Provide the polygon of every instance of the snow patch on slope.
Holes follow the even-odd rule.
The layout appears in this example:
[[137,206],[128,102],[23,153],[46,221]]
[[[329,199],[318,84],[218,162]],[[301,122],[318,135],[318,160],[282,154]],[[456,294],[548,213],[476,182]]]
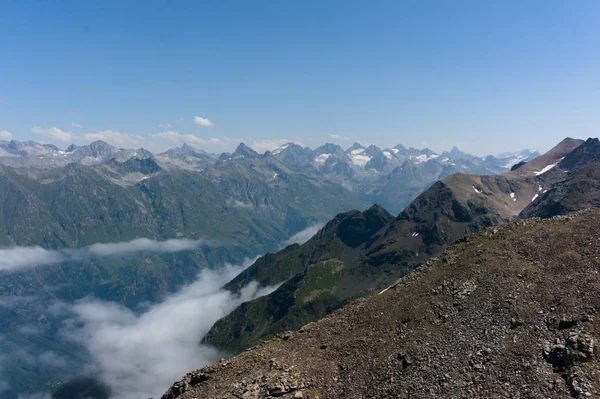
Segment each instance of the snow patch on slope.
[[332,154],[319,154],[315,159],[315,163],[319,165],[323,165],[326,161]]

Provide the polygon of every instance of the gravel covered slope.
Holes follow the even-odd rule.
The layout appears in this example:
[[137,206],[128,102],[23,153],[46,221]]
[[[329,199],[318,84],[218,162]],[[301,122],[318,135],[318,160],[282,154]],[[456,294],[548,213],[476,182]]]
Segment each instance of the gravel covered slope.
[[600,393],[600,363],[593,344],[600,334],[600,209],[549,220],[528,220],[489,229],[481,234],[468,237],[405,278],[381,295],[355,301],[320,321],[306,326],[299,332],[285,333],[234,358],[190,373],[167,392],[162,398],[260,398],[264,397],[345,398],[543,398],[598,397]]

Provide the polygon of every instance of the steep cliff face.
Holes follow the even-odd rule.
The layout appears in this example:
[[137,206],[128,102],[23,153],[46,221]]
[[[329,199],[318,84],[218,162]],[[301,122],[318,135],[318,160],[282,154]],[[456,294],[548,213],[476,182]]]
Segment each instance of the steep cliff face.
[[564,217],[545,220],[533,219],[489,228],[450,247],[439,258],[433,259],[379,295],[357,300],[319,321],[305,326],[297,332],[286,332],[235,357],[190,373],[167,392],[162,399],[187,399],[233,397],[254,398],[273,397],[306,398],[392,397],[469,398],[509,397],[582,398],[600,396],[600,365],[595,346],[600,334],[600,260],[600,210],[591,210]]

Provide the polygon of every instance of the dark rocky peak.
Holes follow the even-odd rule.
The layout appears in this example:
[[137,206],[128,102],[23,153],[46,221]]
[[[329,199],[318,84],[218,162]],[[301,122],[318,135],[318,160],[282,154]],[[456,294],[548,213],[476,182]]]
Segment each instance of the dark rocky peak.
[[427,148],[423,149],[418,149],[413,147],[409,147],[406,151],[406,156],[413,156],[424,155],[428,156],[435,155],[437,154],[431,150]]
[[79,148],[77,145],[73,144],[71,144],[66,150],[66,152],[73,152]]
[[76,149],[77,151],[82,153],[87,156],[96,157],[105,157],[110,155],[117,151],[116,147],[114,147],[103,141],[99,140],[93,142],[88,145],[82,146]]
[[243,157],[252,159],[260,157],[260,155],[255,151],[243,143],[240,143],[232,155],[232,158],[241,158]]
[[313,151],[308,147],[303,147],[298,144],[289,142],[285,144],[278,148],[270,152],[273,156],[289,157],[289,156],[293,157],[311,155]]
[[428,156],[435,155],[437,154],[433,151],[427,148],[423,148],[425,149],[420,150],[420,153]]
[[371,157],[371,159],[365,166],[365,168],[380,171],[384,169],[388,162],[388,158],[384,154],[382,150],[378,147],[371,145],[365,150],[365,154]]
[[52,144],[42,144],[42,148],[43,147],[52,151],[60,151],[60,149],[56,146]]
[[308,164],[312,165],[314,158],[314,154],[312,150],[307,147],[303,147],[297,144],[293,143],[288,143],[271,152],[271,156],[272,155],[284,163],[299,166],[303,166]]
[[514,171],[522,167],[528,163],[525,161],[521,161],[512,166],[510,170],[513,171]]
[[520,151],[519,150],[518,156],[529,158],[535,157],[540,155],[539,151],[536,149],[524,149]]
[[560,168],[567,169],[573,169],[591,162],[600,161],[600,140],[597,138],[588,138],[584,143],[580,145],[564,157],[564,159],[559,163]]
[[167,151],[174,155],[186,155],[195,156],[199,154],[204,153],[203,152],[196,149],[195,147],[191,146],[184,142],[184,144],[180,147],[175,148]]
[[8,145],[8,148],[15,150],[17,150],[19,147],[19,143],[14,139],[10,141]]
[[[448,179],[434,183],[431,187],[420,195],[406,208],[400,214],[397,219],[430,225],[442,220],[459,224],[464,223],[476,226],[488,226],[502,221],[497,211],[483,200],[473,201],[471,200],[459,199],[449,184],[458,185],[457,181],[462,181],[461,177],[468,175],[453,175],[450,179],[453,183],[445,183]],[[464,184],[469,184],[470,180],[466,178]],[[451,238],[448,242],[452,242]]]
[[331,143],[327,143],[319,147],[314,151],[316,155],[327,154],[334,154],[336,155],[345,154],[344,150],[338,145]]
[[20,145],[21,143],[18,142],[13,139],[7,144],[2,144],[2,147],[8,152],[12,154],[19,155],[26,155],[26,152],[21,150]]
[[458,149],[458,147],[454,146],[449,152],[447,151],[443,152],[440,156],[442,158],[448,158],[454,160],[471,160],[475,158],[477,158],[476,157],[470,154],[464,152]]
[[199,150],[194,147],[190,146],[185,142],[181,147],[179,147],[167,150],[166,152],[159,155],[166,155],[172,158],[185,160],[187,157],[191,157],[200,158],[211,157],[205,151]]
[[348,148],[346,152],[349,153],[355,150],[360,149],[365,149],[365,147],[359,143],[357,142],[356,142],[349,148]]
[[223,152],[225,153],[220,154],[217,159],[219,161],[224,161],[228,160],[232,158],[232,154],[227,152]]
[[383,151],[377,146],[373,145],[369,145],[365,150],[365,154],[369,155],[370,156],[383,155]]
[[324,227],[318,235],[320,239],[329,236],[336,236],[346,245],[352,248],[355,248],[367,241],[370,237],[393,219],[393,217],[379,205],[375,205],[364,212],[356,210],[352,210],[338,215]]
[[394,219],[394,218],[384,207],[377,203],[362,213],[366,219],[382,226],[388,223]]
[[154,154],[153,154],[149,151],[143,148],[138,148],[140,149],[134,150],[134,156],[135,156],[142,159],[145,158],[154,158]]
[[[402,220],[413,221],[418,223],[433,220],[437,220],[442,215],[452,210],[452,202],[455,201],[455,197],[450,188],[441,181],[437,181],[427,190],[420,195],[406,208],[400,213],[397,219]],[[447,206],[450,202],[450,207]]]
[[121,171],[130,173],[135,172],[139,172],[145,175],[156,173],[162,170],[160,166],[156,162],[153,158],[143,158],[133,157],[124,162],[117,162],[114,158],[110,161],[113,165],[117,165]]
[[3,149],[10,153],[14,155],[23,156],[32,155],[40,155],[46,152],[59,151],[57,147],[51,144],[41,144],[30,140],[24,142],[20,142],[13,139],[9,142],[2,142],[0,145]]

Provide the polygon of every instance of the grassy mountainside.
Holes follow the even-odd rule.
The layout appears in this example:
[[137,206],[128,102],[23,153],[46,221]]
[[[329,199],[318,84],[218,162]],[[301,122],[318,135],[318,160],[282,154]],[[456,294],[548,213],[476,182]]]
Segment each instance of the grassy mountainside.
[[544,398],[597,397],[600,393],[600,363],[594,349],[600,330],[597,304],[600,299],[600,247],[596,244],[600,238],[600,211],[595,210],[553,220],[527,220],[487,229],[482,234],[472,235],[447,249],[444,254],[411,273],[383,294],[357,300],[317,322],[309,324],[297,332],[287,332],[232,359],[191,372],[164,395],[164,399],[185,399],[231,397],[313,397],[330,398],[371,397],[489,398],[496,397]]

